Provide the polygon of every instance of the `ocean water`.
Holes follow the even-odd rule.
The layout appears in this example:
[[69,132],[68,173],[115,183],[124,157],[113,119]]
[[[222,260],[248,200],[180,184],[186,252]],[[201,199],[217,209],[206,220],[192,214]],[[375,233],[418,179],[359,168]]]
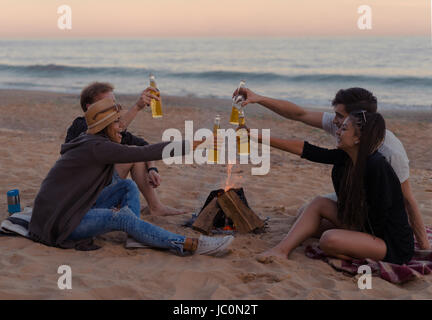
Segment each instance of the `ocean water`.
[[313,38],[304,37],[300,38],[212,38],[138,39],[0,40],[0,88],[9,88],[78,93],[90,81],[107,81],[114,84],[118,93],[138,93],[148,85],[149,72],[155,73],[161,93],[168,95],[229,98],[241,79],[246,80],[246,85],[258,93],[275,98],[288,99],[303,106],[318,107],[328,106],[338,89],[358,86],[371,90],[378,98],[380,109],[411,109],[432,110],[432,45],[429,37],[367,37],[333,38],[325,37]]

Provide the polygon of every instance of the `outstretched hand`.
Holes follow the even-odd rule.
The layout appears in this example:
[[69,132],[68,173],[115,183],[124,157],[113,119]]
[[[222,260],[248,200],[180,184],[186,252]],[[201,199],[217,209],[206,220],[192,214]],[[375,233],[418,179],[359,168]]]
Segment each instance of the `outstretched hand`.
[[223,141],[223,138],[218,135],[214,136],[213,137],[213,141],[210,139],[203,138],[202,140],[194,140],[193,143],[193,150],[200,149],[202,149],[215,146],[216,145],[222,145]]
[[205,147],[204,144],[206,142],[206,138],[201,139],[203,140],[194,140],[193,143],[193,148],[194,152],[197,148],[203,148]]
[[239,88],[241,89],[236,89],[233,94],[232,98],[236,98],[234,97],[239,96],[243,97],[243,102],[241,102],[241,106],[243,107],[250,103],[258,103],[260,100],[261,96],[255,93],[251,90],[247,88]]

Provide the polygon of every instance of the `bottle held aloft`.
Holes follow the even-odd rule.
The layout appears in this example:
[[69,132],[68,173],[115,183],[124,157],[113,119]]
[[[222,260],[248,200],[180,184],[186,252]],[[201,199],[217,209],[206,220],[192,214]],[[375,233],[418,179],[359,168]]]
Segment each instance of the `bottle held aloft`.
[[218,129],[220,129],[220,121],[221,119],[219,115],[217,115],[214,120],[213,132],[213,136],[217,139],[214,139],[214,144],[213,148],[209,149],[208,154],[208,163],[213,164],[218,162],[219,156],[217,141]]
[[155,99],[151,99],[151,103],[150,104],[152,112],[152,117],[155,118],[161,118],[162,116],[162,101],[161,103],[160,92],[156,83],[155,76],[151,73],[149,78],[150,82],[150,87],[155,88],[154,92],[152,89],[152,93],[157,96],[160,100],[158,101]]
[[237,95],[233,97],[232,102],[232,110],[230,118],[230,123],[233,124],[239,124],[239,109],[241,109],[241,102],[244,100],[242,96],[238,94],[240,89],[245,87],[245,81],[243,80],[241,80],[237,89]]
[[249,155],[250,153],[250,139],[245,122],[245,118],[243,109],[241,108],[239,111],[239,124],[236,130],[237,150],[238,154],[241,155]]

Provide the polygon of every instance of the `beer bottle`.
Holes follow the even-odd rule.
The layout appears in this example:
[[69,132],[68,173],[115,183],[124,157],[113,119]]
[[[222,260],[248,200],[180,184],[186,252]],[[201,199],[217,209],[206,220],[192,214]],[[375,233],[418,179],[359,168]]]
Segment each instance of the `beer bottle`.
[[[152,117],[155,118],[161,118],[162,116],[162,105],[161,100],[158,101],[154,99],[151,99],[151,103],[150,104],[152,112]],[[150,81],[150,87],[154,88],[154,92],[152,89],[152,93],[160,98],[160,92],[158,88],[156,83],[155,76],[152,74],[151,73],[149,77]]]
[[240,108],[239,113],[239,124],[236,130],[237,150],[238,154],[241,155],[249,155],[250,153],[250,140],[245,122],[245,118],[243,108]]
[[[214,139],[214,145],[212,149],[209,149],[208,154],[208,163],[213,164],[218,162],[219,156],[218,149],[217,140],[218,139]],[[213,133],[213,137],[216,138],[217,138],[218,130],[219,128],[220,130],[220,121],[221,119],[219,115],[217,115],[214,120]]]
[[[239,113],[240,105],[243,100],[241,96],[240,95],[236,95],[238,96],[233,97],[232,102],[232,110],[230,118],[230,123],[233,124],[239,124]],[[245,86],[245,81],[243,80],[241,80],[237,89],[237,92],[239,92],[240,88],[244,88]]]

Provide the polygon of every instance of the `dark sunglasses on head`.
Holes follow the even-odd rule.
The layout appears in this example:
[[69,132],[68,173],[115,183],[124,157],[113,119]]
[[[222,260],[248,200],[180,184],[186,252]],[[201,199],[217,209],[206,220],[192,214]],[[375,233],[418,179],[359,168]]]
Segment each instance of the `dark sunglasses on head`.
[[353,115],[360,121],[359,125],[363,125],[367,123],[366,115],[367,111],[363,110],[359,110],[361,111],[357,111],[350,113]]

